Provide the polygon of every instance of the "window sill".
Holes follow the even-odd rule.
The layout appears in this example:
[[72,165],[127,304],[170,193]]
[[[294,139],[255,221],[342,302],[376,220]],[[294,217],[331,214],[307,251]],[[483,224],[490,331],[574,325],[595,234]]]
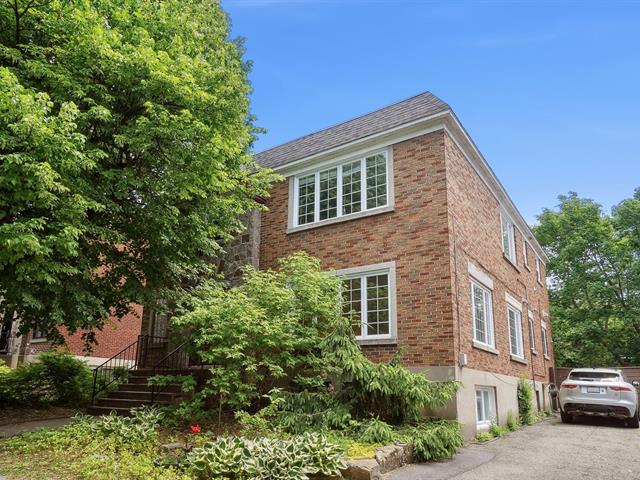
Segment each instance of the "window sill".
[[511,361],[512,361],[526,365],[529,363],[522,357],[519,357],[512,354],[511,355]]
[[544,358],[547,360],[551,361],[551,360],[550,356],[546,355],[544,355]]
[[362,339],[355,339],[359,346],[380,345],[397,345],[397,338],[371,338],[369,339],[366,338]]
[[530,272],[532,271],[529,265],[525,263],[524,266],[526,270]]
[[508,257],[503,253],[503,257],[514,269],[520,273],[521,273],[521,269]]
[[532,353],[533,354],[537,356],[538,354],[538,352],[537,351],[532,349],[531,351]]
[[482,350],[486,351],[493,354],[498,355],[499,351],[493,347],[479,342],[475,340],[473,340],[473,347]]
[[539,280],[537,280],[537,282],[540,286],[545,287],[545,285]]
[[395,210],[393,204],[385,207],[381,207],[356,213],[334,218],[294,227],[289,227],[287,230],[287,235],[301,231],[308,230],[325,226],[349,221],[363,218],[375,215],[392,212]]
[[46,343],[48,340],[45,338],[41,338],[33,339],[33,337],[30,341],[31,344],[36,343]]

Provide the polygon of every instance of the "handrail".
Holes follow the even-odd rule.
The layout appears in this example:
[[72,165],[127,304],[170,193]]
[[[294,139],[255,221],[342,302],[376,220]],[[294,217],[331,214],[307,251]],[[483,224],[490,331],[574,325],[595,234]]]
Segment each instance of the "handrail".
[[[185,341],[179,345],[157,362],[153,366],[151,378],[157,375],[159,370],[171,370],[176,371],[181,375],[189,366],[189,354],[185,347],[189,342]],[[151,402],[152,406],[156,402],[157,395],[167,389],[169,385],[161,385],[151,384]]]
[[145,335],[139,335],[137,340],[129,345],[95,368],[93,372],[93,382],[91,404],[95,403],[97,395],[106,389],[115,382],[126,377],[129,371],[137,368],[144,364],[147,358],[150,343],[162,342],[166,342],[168,338],[164,337]]

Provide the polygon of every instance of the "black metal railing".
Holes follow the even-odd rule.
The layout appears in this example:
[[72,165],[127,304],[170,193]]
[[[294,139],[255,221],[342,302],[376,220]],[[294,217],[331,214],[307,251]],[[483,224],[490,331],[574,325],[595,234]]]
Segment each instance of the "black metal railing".
[[[157,375],[166,374],[180,376],[188,373],[190,362],[190,355],[186,347],[189,342],[183,342],[157,362],[154,365],[152,371],[152,377]],[[159,384],[151,383],[151,404],[155,403],[158,395],[166,390],[170,384]]]
[[167,344],[168,339],[164,337],[145,335],[140,335],[137,340],[129,345],[94,369],[93,373],[92,404],[94,403],[99,393],[105,391],[112,385],[126,381],[128,376],[129,371],[146,366],[150,366],[154,359],[153,355],[159,348],[162,353]]

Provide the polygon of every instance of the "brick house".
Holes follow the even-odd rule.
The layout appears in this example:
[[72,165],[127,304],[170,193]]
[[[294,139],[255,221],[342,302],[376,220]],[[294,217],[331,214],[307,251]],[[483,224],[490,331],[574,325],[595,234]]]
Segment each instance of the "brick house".
[[[97,343],[90,352],[86,351],[80,330],[71,336],[63,327],[62,332],[64,339],[64,344],[56,348],[71,352],[77,357],[87,362],[89,366],[99,365],[135,341],[141,333],[142,317],[143,310],[141,306],[135,304],[133,313],[127,315],[121,319],[111,318],[105,325],[104,329],[95,331]],[[31,331],[26,335],[18,336],[19,320],[5,321],[1,326],[2,330],[0,337],[0,359],[5,361],[9,366],[16,367],[19,363],[31,361],[40,353],[51,349],[52,345],[42,333],[37,331]]]
[[344,277],[346,311],[362,320],[355,333],[366,354],[374,360],[387,360],[402,347],[406,366],[435,380],[456,379],[464,384],[453,403],[438,414],[461,420],[467,438],[488,427],[493,419],[504,425],[509,411],[518,414],[516,387],[520,375],[534,380],[538,409],[548,406],[549,367],[554,365],[547,292],[545,284],[545,254],[518,210],[449,106],[431,94],[425,93],[259,153],[255,161],[284,175],[287,179],[274,185],[255,233],[261,237],[257,261],[262,269],[275,266],[277,259],[301,249],[321,259],[323,266]]

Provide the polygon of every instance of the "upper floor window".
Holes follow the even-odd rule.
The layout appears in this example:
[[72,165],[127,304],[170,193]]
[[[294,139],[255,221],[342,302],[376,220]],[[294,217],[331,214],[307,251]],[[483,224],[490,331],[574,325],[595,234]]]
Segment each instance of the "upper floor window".
[[527,268],[529,267],[528,250],[528,242],[523,238],[523,243],[522,241],[523,247],[523,260],[524,264]]
[[515,230],[514,225],[511,219],[503,212],[501,215],[502,241],[504,254],[511,262],[516,263],[515,236]]
[[491,291],[472,279],[471,283],[472,295],[472,303],[474,340],[483,344],[494,347],[493,317],[492,306],[492,298]]
[[549,357],[548,345],[547,330],[545,326],[542,326],[541,330],[542,340],[543,353],[545,357]]
[[351,320],[354,333],[357,339],[363,340],[370,339],[389,339],[395,337],[394,312],[394,293],[393,266],[385,264],[381,264],[368,267],[363,267],[359,273],[354,269],[348,269],[348,273],[343,276],[343,313]]
[[536,257],[535,264],[536,274],[536,278],[538,282],[542,283],[542,276],[541,263],[542,263],[539,257]]
[[301,175],[295,177],[295,195],[294,226],[299,226],[387,206],[389,194],[388,163],[387,152],[383,151],[314,172]]
[[534,323],[533,312],[529,311],[528,314],[528,325],[529,329],[530,347],[531,351],[536,352],[536,342],[534,328]]
[[40,341],[46,340],[47,336],[45,332],[41,329],[39,325],[36,324],[32,334],[32,340],[42,340]]
[[522,332],[522,315],[520,310],[509,303],[507,305],[509,329],[510,347],[510,353],[515,357],[524,358]]

